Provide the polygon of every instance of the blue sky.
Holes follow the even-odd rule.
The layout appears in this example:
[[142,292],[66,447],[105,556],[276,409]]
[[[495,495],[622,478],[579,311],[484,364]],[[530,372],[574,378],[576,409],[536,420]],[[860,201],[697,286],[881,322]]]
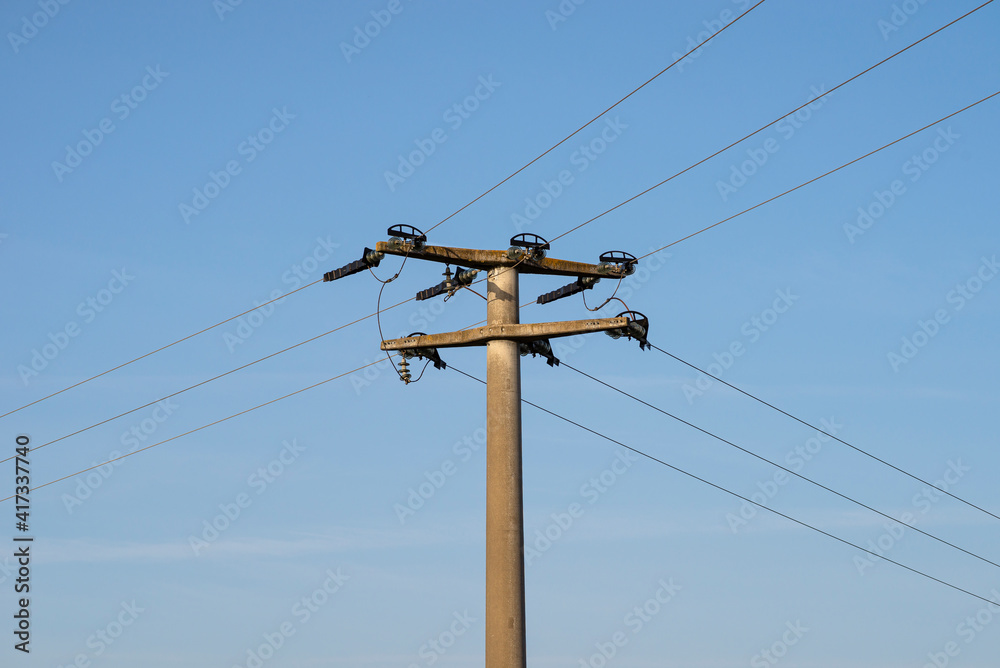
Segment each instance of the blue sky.
[[[5,413],[296,289],[355,259],[397,222],[430,228],[572,132],[749,7],[745,0],[666,2],[261,2],[97,3],[16,0],[2,9],[5,165],[0,186],[0,268],[5,284],[1,404]],[[32,653],[16,652],[5,627],[4,665],[57,666],[458,666],[482,662],[484,630],[485,398],[484,387],[454,372],[432,370],[407,387],[382,363],[33,493]],[[822,420],[842,438],[1000,515],[996,428],[1000,281],[993,281],[998,250],[997,97],[795,192],[645,259],[617,295],[651,319],[651,342],[815,424]],[[527,406],[523,411],[528,653],[534,666],[924,666],[993,666],[1000,646],[999,609],[762,511]],[[645,255],[904,136],[998,91],[1000,10],[992,4],[830,95],[831,88],[982,3],[881,0],[812,3],[767,0],[702,48],[500,188],[430,232],[432,244],[503,249],[518,231],[554,238],[807,102],[810,107],[553,244],[551,257],[592,262],[611,248]],[[31,453],[32,483],[42,484],[380,360],[375,319],[358,323],[157,404],[161,398],[375,312],[379,283],[361,274],[308,289],[0,420],[5,458],[23,433],[38,446],[149,402],[153,405]],[[755,452],[993,561],[1000,559],[999,521],[927,488],[636,343],[593,335],[557,345],[562,360]],[[775,469],[563,368],[527,357],[522,363],[524,398],[743,495],[762,493],[773,508],[985,597],[1000,598],[1000,574],[992,567],[798,480],[775,482]],[[380,316],[385,336],[457,330],[485,317],[481,299],[464,292],[448,302],[409,302]],[[439,281],[441,266],[411,261],[381,297],[390,306]],[[588,317],[576,298],[521,310],[524,323]],[[444,351],[448,364],[485,378],[484,350]],[[9,627],[15,606],[10,559],[0,561],[3,610]],[[521,280],[522,302],[567,282],[528,275]],[[399,258],[387,258],[375,273],[385,279],[399,268]],[[614,290],[605,280],[587,298],[593,306]],[[0,511],[12,536],[15,510],[7,500]],[[5,463],[4,497],[15,482]]]

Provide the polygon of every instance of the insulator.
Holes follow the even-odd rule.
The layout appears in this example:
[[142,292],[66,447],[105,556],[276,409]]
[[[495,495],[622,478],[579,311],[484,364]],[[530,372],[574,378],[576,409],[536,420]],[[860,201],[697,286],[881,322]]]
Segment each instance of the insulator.
[[[550,248],[549,244],[545,239],[535,234],[527,233],[524,233],[513,236],[510,240],[511,247],[507,252],[508,257],[513,260],[517,260],[526,254],[535,260],[539,260],[543,259]],[[517,251],[514,249],[522,249]]]
[[455,274],[455,282],[460,285],[470,285],[478,274],[480,270],[474,269],[463,270],[459,267],[458,267]]
[[384,253],[372,250],[366,247],[362,255],[361,259],[350,263],[338,269],[325,273],[323,279],[326,282],[332,281],[357,273],[361,272],[371,267],[377,267],[384,257]]
[[[430,288],[420,291],[416,295],[416,300],[420,301],[432,298],[441,294],[447,293],[452,294],[460,287],[472,283],[479,270],[464,270],[460,267],[456,267],[456,271],[453,278],[446,278],[446,280]],[[448,276],[447,270],[444,275]]]
[[[429,347],[427,348],[414,348],[401,351],[401,356],[405,359],[411,359],[415,357],[433,362],[435,369],[446,369],[446,363],[440,357],[437,348]],[[415,332],[410,334],[407,338],[413,338],[427,335],[423,332]]]
[[636,270],[637,258],[632,254],[622,251],[608,251],[600,255],[598,268],[600,272],[610,274],[625,276],[633,274]]
[[519,343],[519,351],[522,358],[530,354],[533,356],[541,355],[545,358],[549,366],[558,366],[560,362],[553,354],[550,342],[546,339],[540,339],[531,341]]
[[601,280],[597,277],[580,277],[574,282],[556,290],[542,295],[537,298],[536,303],[540,304],[544,304],[576,294],[588,289],[592,289],[595,284]]
[[608,335],[615,339],[623,337],[634,339],[639,342],[641,350],[651,346],[647,340],[649,328],[649,322],[648,318],[639,312],[631,311],[626,311],[615,317],[625,317],[628,321],[626,326],[623,328],[605,331]]
[[426,243],[427,239],[426,234],[411,225],[397,224],[388,228],[387,233],[391,245],[402,245],[404,239],[411,244],[416,249],[423,247]]
[[507,258],[512,261],[517,261],[523,258],[528,253],[524,248],[512,246],[506,251]]

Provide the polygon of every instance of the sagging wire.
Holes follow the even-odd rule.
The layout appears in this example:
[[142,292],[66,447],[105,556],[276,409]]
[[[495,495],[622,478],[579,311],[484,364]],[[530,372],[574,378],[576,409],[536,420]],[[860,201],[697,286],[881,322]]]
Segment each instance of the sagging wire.
[[[593,312],[601,309],[613,300],[619,301],[624,305],[623,301],[615,297],[624,279],[623,275],[619,280],[611,296],[604,301],[600,306],[593,308],[589,307],[586,302],[586,291],[581,292],[585,308],[589,311]],[[629,310],[627,304],[625,309]]]
[[[394,275],[386,280],[379,279],[369,265],[368,269],[372,276],[381,284],[377,299],[377,305],[375,314],[380,338],[380,342],[386,339],[382,333],[380,320],[381,306],[380,307],[381,299],[385,286],[397,279],[400,275],[408,259],[410,252],[410,248],[408,248],[400,267]],[[402,372],[396,366],[392,361],[389,351],[385,351],[387,359],[400,378],[406,383],[410,382],[408,379],[408,373],[405,369],[405,357],[402,364],[404,368]],[[405,372],[407,377],[403,377]]]

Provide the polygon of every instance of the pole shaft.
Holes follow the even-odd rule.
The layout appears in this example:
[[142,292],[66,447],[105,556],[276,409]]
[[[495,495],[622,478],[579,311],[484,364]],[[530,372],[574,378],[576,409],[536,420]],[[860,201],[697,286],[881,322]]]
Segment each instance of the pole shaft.
[[[517,341],[494,340],[487,343],[487,497],[486,544],[486,668],[522,668],[526,667],[523,528],[520,355]],[[488,275],[487,316],[489,324],[515,324],[519,322],[518,275],[514,268],[499,267],[490,270]]]

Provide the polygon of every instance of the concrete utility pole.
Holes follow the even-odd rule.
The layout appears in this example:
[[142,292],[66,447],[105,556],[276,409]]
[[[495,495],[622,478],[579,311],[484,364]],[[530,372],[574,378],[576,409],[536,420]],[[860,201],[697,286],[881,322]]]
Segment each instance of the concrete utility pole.
[[[487,346],[487,500],[486,539],[486,668],[524,668],[526,664],[524,572],[520,355],[541,354],[552,365],[558,365],[547,339],[599,331],[637,339],[644,345],[648,322],[629,311],[625,317],[532,324],[519,324],[519,273],[573,276],[578,281],[537,299],[542,304],[591,288],[601,277],[621,279],[635,271],[635,257],[617,251],[603,254],[599,265],[544,258],[549,245],[536,235],[518,235],[511,240],[512,247],[506,251],[481,250],[427,246],[425,236],[413,228],[396,225],[388,230],[392,240],[378,243],[374,252],[366,249],[362,259],[324,277],[328,281],[377,265],[385,253],[471,268],[465,271],[457,268],[454,279],[448,267],[445,282],[417,294],[420,300],[446,293],[452,295],[471,283],[478,269],[487,271],[487,324],[483,327],[442,334],[413,336],[381,342],[382,350],[402,352],[404,359],[421,356],[444,366],[435,349],[483,345]],[[402,373],[403,380],[410,381],[408,372]]]

